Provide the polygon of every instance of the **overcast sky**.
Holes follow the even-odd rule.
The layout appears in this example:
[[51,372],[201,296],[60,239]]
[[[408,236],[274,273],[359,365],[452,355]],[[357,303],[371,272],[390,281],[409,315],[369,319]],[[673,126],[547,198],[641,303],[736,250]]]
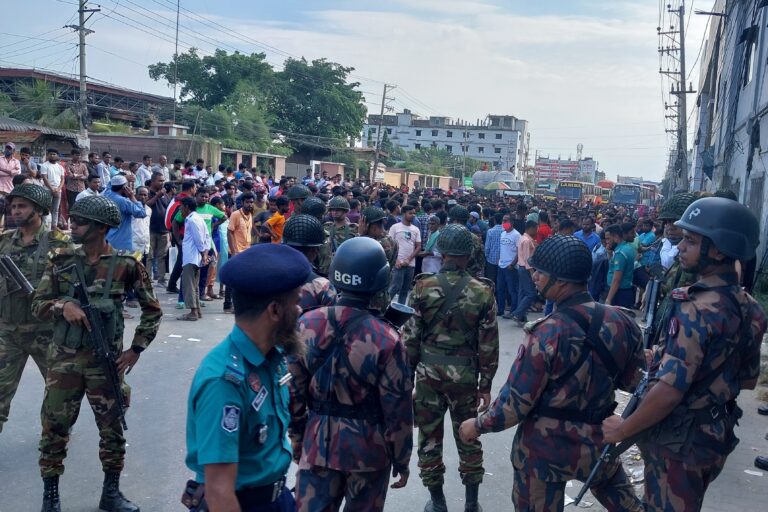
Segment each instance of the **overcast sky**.
[[[648,0],[390,0],[386,2],[363,0],[181,0],[180,53],[195,45],[205,56],[217,46],[229,51],[266,52],[269,61],[279,67],[286,57],[324,58],[355,68],[354,79],[361,82],[369,111],[378,114],[383,82],[396,85],[391,106],[398,111],[407,108],[421,115],[442,115],[473,121],[489,114],[510,114],[529,121],[532,148],[531,165],[535,151],[552,157],[575,158],[577,144],[583,143],[585,156],[594,156],[610,180],[621,174],[660,180],[664,173],[668,143],[664,125],[656,30],[659,20],[659,2]],[[175,0],[102,0],[89,3],[102,9],[87,24],[96,32],[88,37],[88,76],[123,86],[157,94],[172,95],[168,85],[150,80],[147,65],[170,59],[174,51]],[[61,26],[76,22],[76,0],[7,0],[3,3],[20,23],[7,23],[0,33],[0,66],[33,67],[72,73],[78,72],[76,35]],[[693,15],[688,21],[688,62],[696,60],[707,17]],[[694,7],[708,10],[713,2],[708,0]],[[691,79],[697,84],[697,69]]]

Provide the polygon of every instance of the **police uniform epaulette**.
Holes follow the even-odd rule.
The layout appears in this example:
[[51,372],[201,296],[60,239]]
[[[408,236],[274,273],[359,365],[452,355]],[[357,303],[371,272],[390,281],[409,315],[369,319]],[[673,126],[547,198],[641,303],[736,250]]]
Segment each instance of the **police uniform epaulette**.
[[118,250],[116,255],[123,257],[127,257],[133,259],[137,261],[140,261],[140,254],[136,252],[127,250]]
[[245,378],[244,368],[240,356],[237,354],[232,353],[230,356],[224,369],[223,378],[228,381],[236,385],[242,384]]
[[524,324],[523,328],[526,333],[530,334],[540,325],[550,318],[553,315],[547,315],[539,319],[527,322]]
[[691,297],[690,290],[691,286],[687,287],[677,288],[671,291],[671,295],[672,299],[678,301],[688,301]]

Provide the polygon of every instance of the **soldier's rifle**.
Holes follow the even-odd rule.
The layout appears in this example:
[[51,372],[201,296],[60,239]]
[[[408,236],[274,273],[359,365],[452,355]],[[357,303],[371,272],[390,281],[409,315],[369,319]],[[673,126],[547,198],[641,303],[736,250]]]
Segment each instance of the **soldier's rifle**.
[[34,292],[34,288],[14,262],[8,255],[0,256],[0,274],[5,280],[7,284],[9,294],[21,291],[28,295]]
[[[574,500],[574,505],[578,505],[585,494],[590,487],[591,483],[598,474],[603,464],[608,462],[615,458],[628,449],[639,439],[642,434],[615,444],[609,444],[605,446],[579,493]],[[647,388],[648,382],[648,373],[644,372],[643,378],[637,386],[621,416],[624,419],[630,416],[637,408]]]
[[86,287],[86,281],[82,269],[79,265],[74,264],[54,271],[55,275],[64,273],[73,272],[76,279],[71,283],[80,307],[85,314],[90,325],[88,334],[96,356],[101,362],[107,381],[108,386],[115,400],[114,406],[123,430],[127,430],[125,415],[126,409],[115,354],[111,349],[109,340],[105,338],[103,325],[100,314],[90,303]]

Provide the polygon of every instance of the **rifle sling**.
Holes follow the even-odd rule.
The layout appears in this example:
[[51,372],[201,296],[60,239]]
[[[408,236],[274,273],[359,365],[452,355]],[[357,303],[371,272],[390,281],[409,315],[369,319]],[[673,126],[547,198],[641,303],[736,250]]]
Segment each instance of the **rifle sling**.
[[38,268],[40,259],[43,255],[47,255],[49,246],[49,240],[50,234],[45,232],[45,235],[41,238],[34,256],[31,277],[34,281],[38,279]]

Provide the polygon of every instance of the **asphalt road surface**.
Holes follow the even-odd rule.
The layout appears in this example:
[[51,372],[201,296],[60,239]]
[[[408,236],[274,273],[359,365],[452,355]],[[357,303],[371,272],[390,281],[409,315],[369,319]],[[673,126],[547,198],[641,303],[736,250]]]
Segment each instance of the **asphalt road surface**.
[[[186,402],[189,385],[199,362],[228,332],[233,322],[233,316],[221,314],[221,301],[206,304],[203,320],[195,323],[178,321],[172,295],[160,292],[165,313],[159,334],[127,379],[132,389],[132,401],[128,417],[126,468],[122,476],[122,488],[127,497],[139,504],[144,512],[185,510],[179,501],[184,483],[192,474],[184,465]],[[18,512],[39,511],[42,499],[42,485],[37,464],[40,430],[39,413],[43,391],[43,380],[30,359],[11,409],[10,419],[0,436],[0,512]],[[713,512],[764,510],[768,499],[768,475],[756,471],[752,464],[755,455],[768,453],[768,442],[763,437],[768,427],[768,418],[756,415],[757,402],[753,392],[746,392],[738,399],[746,413],[737,432],[742,441],[729,459],[723,472],[707,493],[704,510]],[[63,510],[75,512],[97,511],[102,475],[98,454],[98,435],[90,408],[85,400],[70,441],[65,473],[60,482]],[[485,453],[485,480],[480,489],[480,500],[486,511],[511,510],[512,469],[509,457],[514,431],[482,436]],[[419,480],[414,447],[410,481],[405,489],[389,491],[385,510],[395,512],[421,511],[429,495]],[[511,363],[523,338],[521,330],[508,320],[500,320],[501,332],[500,367],[492,388],[495,396],[505,380]],[[446,492],[450,511],[462,511],[464,492],[457,471],[457,455],[452,435],[446,430]],[[627,463],[628,472],[640,473],[642,462],[630,458]],[[603,510],[588,493],[589,510]],[[136,325],[136,320],[127,321],[126,339]],[[573,497],[578,491],[579,485],[575,483],[565,491]],[[290,469],[291,482],[295,468]],[[565,510],[576,510],[572,504]]]

